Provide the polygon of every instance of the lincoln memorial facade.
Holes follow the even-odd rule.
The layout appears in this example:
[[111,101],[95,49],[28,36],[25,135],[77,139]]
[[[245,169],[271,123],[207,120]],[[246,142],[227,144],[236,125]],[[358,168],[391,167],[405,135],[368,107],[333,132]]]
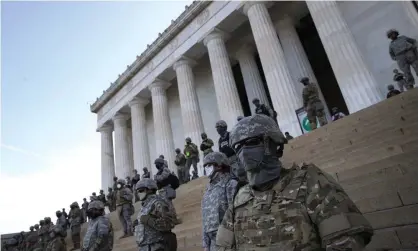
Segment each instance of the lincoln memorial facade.
[[361,110],[384,99],[387,85],[393,83],[393,69],[397,68],[396,62],[392,61],[388,52],[389,41],[386,36],[386,30],[397,28],[401,34],[418,39],[418,6],[415,1],[391,2],[318,1],[296,2],[197,1],[186,7],[184,12],[149,46],[91,106],[91,111],[97,114],[97,131],[101,133],[101,151],[102,189],[108,189],[115,175],[121,178],[132,175],[133,168],[141,172],[144,166],[155,173],[154,161],[160,154],[164,155],[170,167],[174,171],[175,148],[183,149],[186,137],[190,137],[195,144],[200,145],[202,132],[206,132],[209,138],[214,139],[216,151],[218,137],[215,127],[215,122],[223,118],[231,129],[239,115],[248,116],[254,113],[253,98],[259,98],[261,102],[270,105],[277,113],[278,122],[282,131],[297,136],[303,134],[295,111],[302,107],[302,85],[298,80],[306,75],[321,89],[321,98],[329,111],[333,106],[348,114]]

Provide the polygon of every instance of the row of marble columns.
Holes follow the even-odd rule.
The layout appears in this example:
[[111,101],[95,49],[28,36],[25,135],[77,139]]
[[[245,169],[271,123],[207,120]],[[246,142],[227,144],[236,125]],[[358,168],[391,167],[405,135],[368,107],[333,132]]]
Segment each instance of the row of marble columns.
[[[290,17],[285,16],[274,25],[264,2],[247,2],[242,9],[248,17],[256,45],[245,44],[234,54],[240,65],[245,87],[250,104],[253,98],[258,98],[264,103],[269,103],[254,56],[258,52],[274,108],[278,115],[278,121],[282,131],[286,131],[293,135],[301,134],[295,111],[302,106],[301,92],[302,86],[297,79],[306,76],[316,83],[316,79]],[[338,8],[336,1],[316,2],[307,1],[307,4],[349,110],[352,113],[378,102],[383,98],[374,78],[365,63],[350,31]],[[144,108],[148,101],[136,98],[129,103],[131,109],[132,133],[128,130],[126,115],[118,114],[113,119],[115,138],[115,157],[113,162],[112,130],[108,126],[100,130],[102,134],[102,188],[108,186],[115,174],[121,178],[131,174],[134,168],[141,172],[144,166],[151,167]],[[220,118],[226,121],[231,126],[235,124],[237,116],[243,115],[242,109],[229,58],[225,43],[226,34],[216,29],[202,40],[208,52]],[[182,119],[185,137],[190,137],[195,142],[200,142],[200,135],[204,130],[200,108],[195,88],[195,82],[192,67],[197,63],[183,56],[173,66],[177,76]],[[156,145],[155,154],[163,154],[174,172],[174,144],[168,110],[166,90],[171,84],[163,80],[157,79],[147,88],[151,91]]]

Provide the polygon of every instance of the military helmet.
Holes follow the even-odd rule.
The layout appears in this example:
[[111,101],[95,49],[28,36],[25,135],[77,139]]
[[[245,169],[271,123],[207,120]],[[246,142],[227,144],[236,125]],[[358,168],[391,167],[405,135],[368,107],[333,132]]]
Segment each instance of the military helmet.
[[72,207],[79,207],[78,202],[74,202],[69,206]]
[[181,151],[178,147],[177,149],[176,147],[175,152],[181,152]]
[[254,98],[252,101],[252,103],[258,102],[261,101],[257,98]]
[[31,231],[34,230],[34,226],[30,226],[30,228],[29,228]]
[[398,30],[394,29],[391,29],[387,31],[386,34],[388,38],[389,38],[391,34],[396,33],[398,36],[399,34]]
[[233,147],[238,143],[244,140],[251,138],[262,136],[267,136],[274,142],[279,144],[284,142],[284,137],[279,127],[273,119],[265,115],[257,114],[252,116],[246,117],[237,123],[230,133],[230,145]]
[[160,155],[159,158],[164,159],[164,155]]
[[94,201],[90,203],[89,202],[88,209],[89,210],[93,209],[104,210],[104,208],[105,208],[103,203],[101,201],[95,200],[97,201]]
[[147,167],[143,167],[144,172],[145,170],[149,170],[148,169]]
[[94,196],[96,196],[96,193],[94,192],[91,194]]
[[387,87],[388,90],[394,90],[395,89],[394,86],[395,85],[389,84]]
[[224,165],[229,166],[229,162],[227,157],[224,153],[218,152],[211,152],[204,157],[203,161],[203,165],[206,166],[206,165],[214,163],[218,165],[219,166]]
[[45,223],[45,221],[44,220],[40,220],[39,223],[40,225],[44,225]]
[[141,189],[142,188],[146,188],[152,190],[157,190],[158,188],[156,182],[152,179],[148,178],[144,178],[137,182],[136,187],[135,185],[135,190]]
[[192,141],[190,137],[188,137],[184,140],[187,142],[191,142]]
[[303,77],[299,79],[299,81],[300,83],[309,82],[309,78],[307,77]]
[[35,224],[34,226],[35,228],[39,228],[39,224]]
[[59,210],[55,212],[57,213],[55,214],[61,214],[63,213]]
[[116,182],[123,185],[126,185],[126,181],[124,179],[120,179]]
[[103,188],[102,190],[101,188],[100,192],[104,192]]
[[217,120],[215,127],[227,127],[227,123],[223,120],[219,120],[218,122]]
[[154,162],[154,164],[165,164],[164,159],[160,158],[157,158]]

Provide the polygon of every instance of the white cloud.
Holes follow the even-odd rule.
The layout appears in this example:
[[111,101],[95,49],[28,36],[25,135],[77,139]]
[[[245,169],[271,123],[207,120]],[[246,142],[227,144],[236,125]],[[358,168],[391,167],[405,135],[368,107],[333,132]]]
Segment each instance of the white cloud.
[[[46,162],[47,167],[37,172],[26,174],[16,177],[12,177],[2,174],[0,178],[0,233],[8,233],[28,230],[29,226],[36,224],[41,219],[49,215],[55,223],[55,212],[63,208],[69,211],[69,205],[75,201],[81,202],[83,197],[87,198],[94,191],[98,192],[100,189],[101,176],[100,159],[100,143],[97,137],[90,140],[76,148],[64,150],[66,152],[54,152],[47,155],[51,157],[42,157]],[[21,149],[15,147],[15,150],[26,154],[27,152]]]

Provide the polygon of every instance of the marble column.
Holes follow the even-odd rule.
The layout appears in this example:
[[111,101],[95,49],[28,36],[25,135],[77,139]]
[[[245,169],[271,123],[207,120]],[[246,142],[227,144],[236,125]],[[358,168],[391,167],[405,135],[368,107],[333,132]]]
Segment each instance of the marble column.
[[113,136],[112,134],[113,130],[112,126],[104,126],[97,130],[101,133],[101,189],[107,192],[108,187],[112,187],[113,183],[113,178],[115,175],[114,153],[113,150]]
[[225,38],[225,34],[219,30],[215,30],[203,39],[203,44],[207,47],[211,66],[213,80],[217,99],[218,108],[220,116],[220,119],[224,120],[228,124],[229,128],[236,124],[236,118],[243,115],[243,112],[234,78],[230,62],[229,56],[226,49],[224,40]]
[[127,121],[128,117],[123,114],[117,114],[113,119],[114,124],[115,138],[115,168],[116,176],[120,179],[125,179],[130,173],[132,161],[130,160],[129,139],[129,134],[127,125]]
[[[177,172],[177,169],[174,163],[175,157],[175,149],[168,108],[168,102],[166,93],[166,89],[171,85],[170,83],[162,80],[157,79],[148,87],[151,92],[152,98],[152,103],[154,123],[155,136],[156,147],[155,158],[162,154],[168,162],[169,169]],[[153,173],[155,174],[157,170],[153,164]]]
[[130,177],[133,175],[134,163],[133,144],[132,133],[132,129],[130,126],[130,124],[128,124],[127,137],[128,146],[129,160],[129,166],[128,175],[126,175]]
[[298,94],[302,96],[303,86],[299,81],[301,77],[308,77],[311,81],[317,85],[319,92],[319,97],[325,106],[325,108],[328,119],[332,118],[331,117],[320,87],[311,66],[305,51],[300,40],[295,28],[293,21],[288,15],[284,15],[276,24],[276,30],[280,39],[280,42],[288,65]]
[[418,1],[401,1],[397,3],[399,3],[403,4],[404,9],[408,17],[414,26],[414,27],[418,27],[418,14],[416,9],[413,3],[414,2],[418,4]]
[[383,96],[374,77],[368,68],[351,32],[348,27],[339,9],[337,1],[306,1],[309,10],[333,70],[346,104],[350,113],[353,113],[372,105],[382,100]]
[[251,109],[251,113],[254,114],[255,108],[251,101],[255,98],[258,98],[262,104],[270,105],[266,92],[264,88],[261,76],[257,65],[255,59],[254,55],[256,50],[254,46],[249,44],[245,44],[234,54],[239,63],[244,82],[245,87],[247,96]]
[[254,38],[260,58],[274,108],[278,115],[277,119],[280,127],[283,132],[288,132],[292,135],[300,135],[301,131],[295,110],[303,106],[301,95],[297,93],[296,89],[285,59],[284,53],[282,49],[276,32],[267,8],[264,2],[247,2],[243,8],[244,13],[248,16]]
[[[183,130],[185,138],[189,136],[196,145],[200,145],[201,139],[201,135],[204,131],[204,128],[199,104],[195,87],[195,80],[192,68],[196,63],[196,62],[190,59],[183,57],[174,64],[173,68],[176,72],[179,92],[179,96],[181,109]],[[199,171],[199,175],[203,172],[200,164],[198,167]],[[204,160],[202,153],[200,159]]]
[[151,168],[150,158],[148,144],[148,140],[146,122],[145,106],[149,103],[149,101],[141,98],[135,97],[132,101],[128,102],[131,109],[131,119],[133,151],[134,169],[136,169],[141,176],[143,173],[143,167]]

